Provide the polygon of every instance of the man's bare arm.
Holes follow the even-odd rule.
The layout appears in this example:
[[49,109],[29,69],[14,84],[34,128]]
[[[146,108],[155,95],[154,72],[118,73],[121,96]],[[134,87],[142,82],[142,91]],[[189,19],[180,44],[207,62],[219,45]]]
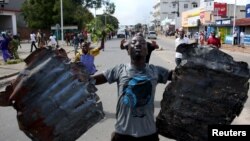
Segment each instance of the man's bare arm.
[[94,78],[96,81],[96,85],[98,85],[103,84],[107,82],[107,80],[103,74],[97,74],[99,75],[95,75],[91,77]]

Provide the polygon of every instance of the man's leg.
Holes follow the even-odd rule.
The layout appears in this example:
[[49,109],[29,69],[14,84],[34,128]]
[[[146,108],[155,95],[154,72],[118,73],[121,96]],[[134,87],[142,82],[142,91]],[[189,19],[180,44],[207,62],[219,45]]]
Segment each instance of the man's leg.
[[31,43],[31,48],[30,52],[34,51],[33,50],[33,40]]

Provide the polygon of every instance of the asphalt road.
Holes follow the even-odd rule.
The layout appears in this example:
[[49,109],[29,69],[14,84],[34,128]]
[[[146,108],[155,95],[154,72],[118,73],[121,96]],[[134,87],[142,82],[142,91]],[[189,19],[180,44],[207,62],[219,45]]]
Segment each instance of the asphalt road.
[[[117,88],[116,84],[105,84],[97,86],[98,90],[97,93],[103,103],[103,107],[106,115],[104,119],[88,130],[85,134],[80,137],[77,141],[109,141],[111,134],[114,130],[115,117],[115,113],[117,98]],[[30,141],[23,132],[19,130],[16,118],[16,111],[11,107],[0,107],[0,141]],[[103,52],[95,58],[95,61],[98,71],[97,73],[100,73],[106,69],[121,63],[129,63],[129,57],[127,54],[126,50],[120,50],[119,45],[119,41],[122,39],[114,39],[106,42],[106,47],[104,52]],[[157,42],[163,50],[161,51],[154,51],[150,59],[150,63],[168,68],[169,69],[174,69],[175,65],[174,60],[175,51],[174,53],[174,41],[171,39],[164,39],[158,38]],[[250,99],[246,103],[244,108],[239,117],[234,120],[233,124],[250,124]],[[160,109],[160,103],[164,89],[165,89],[166,85],[159,84],[157,87],[155,101],[155,115],[156,117]],[[236,60],[248,62],[250,64],[250,54],[242,54],[229,52]],[[160,141],[173,141],[173,140],[160,136]],[[73,57],[72,53],[68,56]]]

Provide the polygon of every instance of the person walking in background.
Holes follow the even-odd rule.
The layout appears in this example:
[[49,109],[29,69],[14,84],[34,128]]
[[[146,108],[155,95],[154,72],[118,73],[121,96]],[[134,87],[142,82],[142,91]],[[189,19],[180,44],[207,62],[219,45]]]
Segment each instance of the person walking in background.
[[195,43],[197,43],[198,45],[199,39],[199,32],[196,32],[194,35]]
[[17,36],[20,48],[22,48],[21,45],[21,35],[19,31],[17,34]]
[[35,49],[37,49],[36,42],[36,36],[34,32],[32,31],[30,35],[31,47],[30,53],[31,52],[33,51],[33,47],[35,47]]
[[244,48],[244,41],[245,35],[243,31],[241,31],[240,34],[240,45],[239,46]]
[[201,46],[205,45],[205,37],[204,32],[201,31],[200,34],[199,38],[200,44]]
[[178,31],[179,36],[175,41],[175,48],[176,52],[175,57],[175,61],[177,66],[181,63],[182,57],[182,53],[181,53],[176,50],[179,45],[183,43],[184,43],[188,44],[189,42],[189,38],[188,38],[184,36],[185,34],[185,32],[183,28],[180,28]]
[[37,42],[38,44],[39,49],[41,45],[42,34],[40,29],[39,29],[36,35]]
[[77,35],[76,33],[73,38],[72,42],[74,49],[75,54],[76,56],[77,52],[79,46],[80,40]]
[[233,32],[233,45],[237,45],[237,38],[238,34],[236,30]]
[[207,45],[215,46],[215,47],[219,49],[221,46],[221,44],[220,39],[216,38],[215,33],[213,30],[210,35],[210,36],[207,41]]
[[57,45],[56,36],[53,35],[53,33],[51,33],[49,39],[48,47],[49,46],[54,47],[54,49]]
[[20,59],[17,51],[18,49],[19,43],[18,36],[16,35],[14,35],[10,43],[10,47],[12,54],[12,55],[14,58],[15,59]]
[[4,62],[7,62],[10,58],[11,60],[11,56],[8,50],[9,42],[8,38],[6,37],[6,33],[1,33],[0,40],[0,47],[2,51],[2,54]]
[[130,63],[121,64],[114,67],[98,75],[92,76],[92,78],[96,80],[96,85],[107,83],[111,84],[116,82],[118,90],[118,100],[117,104],[116,115],[115,132],[111,136],[111,141],[159,141],[157,130],[154,117],[154,100],[156,89],[157,84],[160,83],[166,84],[168,80],[171,80],[172,76],[171,71],[162,67],[149,64],[145,63],[147,52],[146,40],[142,36],[136,35],[132,39],[128,46],[128,53],[130,57]]

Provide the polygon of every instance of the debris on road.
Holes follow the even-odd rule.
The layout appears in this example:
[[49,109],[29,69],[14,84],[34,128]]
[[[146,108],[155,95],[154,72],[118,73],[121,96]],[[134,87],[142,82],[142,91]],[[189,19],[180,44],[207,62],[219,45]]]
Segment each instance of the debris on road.
[[161,135],[178,140],[189,141],[195,141],[208,140],[208,125],[215,124],[230,125],[235,118],[240,115],[248,96],[250,71],[247,63],[234,61],[231,56],[215,48],[209,47],[194,47],[193,45],[183,44],[178,47],[180,52],[183,54],[183,59],[180,65],[175,68],[173,79],[167,86],[163,95],[163,99],[161,102],[161,110],[157,117],[157,126]]
[[25,69],[21,71],[13,83],[6,87],[6,91],[0,93],[0,106],[13,106],[17,111],[17,118],[19,127],[27,136],[33,140],[48,141],[74,141],[78,138],[90,128],[102,119],[104,115],[102,104],[99,100],[99,98],[95,93],[97,90],[94,84],[95,83],[93,79],[91,79],[84,66],[79,63],[72,63],[67,56],[67,54],[64,49],[51,49],[43,48],[35,51],[24,60],[27,65]]

